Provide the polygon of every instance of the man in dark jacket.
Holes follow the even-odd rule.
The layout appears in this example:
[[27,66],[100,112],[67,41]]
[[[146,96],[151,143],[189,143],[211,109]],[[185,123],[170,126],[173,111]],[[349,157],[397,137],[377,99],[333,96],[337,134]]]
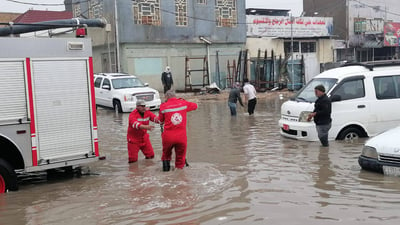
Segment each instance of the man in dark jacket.
[[231,90],[230,91],[228,101],[228,105],[230,109],[231,115],[232,116],[236,116],[237,112],[236,109],[237,101],[239,101],[239,102],[242,107],[244,106],[240,95],[240,89],[239,91],[240,85],[237,81],[233,86]]
[[173,84],[173,80],[171,71],[169,66],[167,66],[165,70],[162,74],[161,79],[164,89],[164,94],[169,90],[170,90]]
[[314,90],[315,94],[318,98],[316,101],[314,105],[314,110],[308,117],[308,121],[309,121],[313,118],[316,125],[317,133],[318,133],[318,137],[322,145],[322,146],[326,147],[329,146],[328,141],[328,133],[331,127],[331,101],[327,96],[325,93],[325,89],[323,85],[317,85]]

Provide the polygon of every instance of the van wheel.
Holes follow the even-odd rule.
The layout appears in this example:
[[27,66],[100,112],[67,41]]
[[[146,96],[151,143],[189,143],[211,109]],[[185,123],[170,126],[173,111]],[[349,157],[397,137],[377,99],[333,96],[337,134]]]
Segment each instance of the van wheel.
[[2,159],[0,159],[0,193],[4,193],[8,190],[10,191],[14,191],[18,190],[17,179],[16,173],[15,172],[11,165],[6,161]]
[[360,136],[361,138],[362,133],[359,129],[352,127],[348,128],[347,128],[340,132],[339,136],[338,137],[339,140],[352,141],[357,140]]
[[119,100],[114,100],[113,103],[113,105],[115,112],[122,113],[122,108],[121,104]]

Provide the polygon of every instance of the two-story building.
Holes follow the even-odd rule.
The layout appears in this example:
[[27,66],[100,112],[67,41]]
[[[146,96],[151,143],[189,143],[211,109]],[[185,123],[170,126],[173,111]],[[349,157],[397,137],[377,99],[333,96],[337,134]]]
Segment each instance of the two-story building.
[[[94,66],[95,72],[124,72],[136,75],[155,88],[161,89],[161,74],[166,66],[170,66],[173,74],[175,90],[184,90],[188,71],[191,70],[190,82],[194,85],[203,84],[204,70],[208,72],[210,83],[215,82],[224,88],[226,82],[227,66],[227,61],[237,59],[239,53],[245,45],[246,35],[245,1],[231,0],[218,1],[210,0],[176,0],[172,1],[150,0],[121,0],[115,1],[90,0],[86,1],[72,0],[72,9],[74,17],[99,18],[105,18],[110,25],[103,30],[89,30],[89,35],[93,40]],[[204,62],[209,66],[205,70]]]

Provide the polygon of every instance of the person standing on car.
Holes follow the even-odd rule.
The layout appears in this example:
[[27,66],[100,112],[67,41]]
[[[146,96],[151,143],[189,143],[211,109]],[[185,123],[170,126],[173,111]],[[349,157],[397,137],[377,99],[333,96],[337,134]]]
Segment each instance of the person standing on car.
[[162,153],[163,171],[169,171],[172,152],[172,149],[175,149],[175,168],[182,169],[185,165],[186,160],[187,142],[186,124],[187,122],[187,112],[192,111],[197,109],[197,104],[193,102],[190,102],[180,98],[178,99],[173,91],[168,90],[165,95],[166,101],[161,104],[159,112],[159,119],[160,123],[164,123],[164,130],[162,134],[162,141],[163,149]]
[[256,92],[255,87],[251,84],[249,82],[248,78],[244,78],[244,84],[243,89],[245,96],[246,101],[248,105],[248,111],[249,115],[255,114],[254,113],[255,107],[257,103],[256,96]]
[[237,81],[233,86],[231,90],[230,91],[228,101],[228,105],[230,109],[231,115],[232,116],[236,116],[237,112],[236,110],[237,102],[238,100],[240,104],[243,108],[244,107],[240,94],[240,89],[239,91],[240,85]]
[[154,158],[154,151],[149,138],[149,133],[148,135],[147,130],[153,130],[154,126],[153,125],[149,125],[149,121],[156,122],[154,123],[159,123],[157,116],[150,111],[146,109],[146,103],[142,100],[138,100],[136,103],[136,109],[130,113],[129,118],[129,124],[127,132],[128,152],[128,158],[129,156],[128,162],[131,163],[138,161],[138,153],[140,149],[144,155],[146,159]]
[[326,147],[329,146],[328,139],[328,134],[331,127],[331,121],[332,123],[331,114],[331,101],[327,96],[325,93],[325,89],[323,85],[318,85],[314,88],[315,94],[318,98],[315,103],[314,106],[314,112],[310,113],[307,119],[309,122],[313,118],[316,125],[316,129],[318,134],[318,137],[322,145],[322,146]]
[[167,66],[165,70],[162,74],[161,79],[164,89],[164,94],[169,90],[170,90],[173,84],[173,80],[171,71],[169,66]]

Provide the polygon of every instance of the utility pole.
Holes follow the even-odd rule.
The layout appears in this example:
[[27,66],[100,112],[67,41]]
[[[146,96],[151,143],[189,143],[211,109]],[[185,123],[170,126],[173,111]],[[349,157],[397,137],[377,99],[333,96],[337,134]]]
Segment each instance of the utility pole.
[[292,89],[294,92],[294,64],[293,66],[294,60],[293,47],[294,43],[293,38],[293,16],[291,11],[290,13],[291,29],[291,45],[290,49],[291,53],[291,66],[292,82]]
[[115,13],[114,11],[115,27],[115,36],[116,54],[116,67],[117,71],[115,72],[119,72],[121,71],[120,62],[120,51],[119,36],[118,19],[118,13],[117,4],[117,0],[114,0],[114,5]]

